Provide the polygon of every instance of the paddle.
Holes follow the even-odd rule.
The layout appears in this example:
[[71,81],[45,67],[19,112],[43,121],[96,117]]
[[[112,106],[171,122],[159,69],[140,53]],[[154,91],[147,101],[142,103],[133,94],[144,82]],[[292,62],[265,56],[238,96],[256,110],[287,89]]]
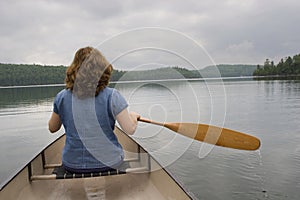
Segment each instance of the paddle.
[[139,118],[138,121],[157,125],[165,127],[173,131],[183,135],[190,138],[203,142],[220,146],[237,149],[246,150],[257,150],[260,146],[260,140],[256,137],[232,130],[228,129],[205,124],[187,123],[165,123],[157,122],[147,119]]

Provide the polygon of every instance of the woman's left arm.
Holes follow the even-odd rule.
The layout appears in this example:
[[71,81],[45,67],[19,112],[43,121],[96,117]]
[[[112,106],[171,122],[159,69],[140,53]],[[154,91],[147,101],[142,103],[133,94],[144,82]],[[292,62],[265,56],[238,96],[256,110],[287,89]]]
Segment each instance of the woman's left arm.
[[52,114],[48,123],[48,128],[51,133],[54,133],[58,131],[61,127],[62,123],[58,114],[54,112],[52,112]]

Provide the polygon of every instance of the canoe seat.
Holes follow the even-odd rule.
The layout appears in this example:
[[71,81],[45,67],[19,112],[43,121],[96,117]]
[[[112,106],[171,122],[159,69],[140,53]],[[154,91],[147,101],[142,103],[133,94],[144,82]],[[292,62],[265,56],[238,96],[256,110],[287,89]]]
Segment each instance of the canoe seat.
[[60,167],[55,167],[52,173],[56,175],[56,179],[65,179],[82,178],[97,177],[102,176],[106,176],[122,174],[126,174],[126,170],[110,169],[107,171],[105,171],[97,173],[72,173],[66,170],[65,169],[63,166],[58,166]]
[[[53,169],[52,174],[33,175],[29,175],[31,181],[40,180],[66,179],[83,178],[87,178],[105,176],[119,175],[129,173],[148,173],[149,171],[149,167],[138,167],[132,168],[128,166],[128,168],[120,170],[121,169],[110,169],[110,170],[97,173],[72,173],[66,170],[63,166],[54,164],[53,167],[50,167],[50,165],[47,165],[47,168],[54,168]],[[31,172],[31,169],[28,170]]]
[[[59,164],[50,164],[46,163],[45,158],[44,152],[41,153],[42,156],[42,160],[43,168],[45,170],[53,170],[46,173],[42,174],[35,175],[37,174],[33,174],[33,169],[32,171],[31,163],[28,164],[28,173],[30,181],[38,180],[65,179],[83,178],[87,178],[105,176],[119,175],[129,173],[147,173],[151,170],[150,167],[150,158],[148,154],[148,163],[146,163],[142,164],[147,166],[135,167],[129,167],[132,165],[128,164],[132,162],[137,162],[138,164],[141,160],[139,155],[137,158],[130,158],[124,159],[124,163],[122,164],[120,169],[109,169],[108,171],[104,171],[97,173],[72,173],[68,171],[63,167],[61,163]],[[138,148],[138,152],[140,151]]]

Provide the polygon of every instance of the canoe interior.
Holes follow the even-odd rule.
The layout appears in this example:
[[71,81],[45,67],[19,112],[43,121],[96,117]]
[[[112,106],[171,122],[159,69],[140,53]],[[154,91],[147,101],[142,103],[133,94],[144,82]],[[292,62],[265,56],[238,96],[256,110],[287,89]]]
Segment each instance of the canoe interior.
[[145,167],[150,170],[146,170],[139,172],[134,172],[121,175],[117,175],[101,177],[57,180],[31,180],[32,176],[51,175],[53,169],[49,168],[53,164],[61,164],[61,153],[64,145],[65,139],[64,135],[59,138],[41,152],[31,161],[11,180],[1,189],[0,196],[0,200],[19,199],[58,199],[62,200],[67,199],[77,200],[90,199],[152,199],[156,200],[163,199],[191,199],[192,195],[185,190],[171,175],[168,171],[162,168],[155,159],[150,156],[145,150],[118,128],[116,127],[115,132],[124,149],[125,155],[125,159],[133,160],[130,164],[131,168],[138,168]]

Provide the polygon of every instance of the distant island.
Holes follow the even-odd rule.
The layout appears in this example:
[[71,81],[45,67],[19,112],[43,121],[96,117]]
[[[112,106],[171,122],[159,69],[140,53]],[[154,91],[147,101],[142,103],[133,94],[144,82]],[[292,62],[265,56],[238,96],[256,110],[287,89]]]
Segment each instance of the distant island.
[[[112,74],[111,81],[125,81],[148,80],[180,79],[195,79],[199,78],[230,77],[251,76],[257,67],[256,65],[245,65],[241,64],[231,65],[224,65],[210,66],[200,70],[189,70],[185,68],[176,66],[172,66],[164,68],[160,68],[156,69],[139,71],[126,71],[114,69]],[[62,84],[64,83],[65,74],[66,66],[52,66],[48,65],[26,64],[6,64],[0,63],[0,86],[10,86],[33,85]]]
[[273,61],[268,60],[270,59],[266,59],[263,66],[259,65],[257,65],[257,69],[254,71],[253,75],[256,76],[285,76],[296,75],[300,75],[300,54],[296,55],[295,55],[292,57],[289,56],[285,58],[282,58],[276,66]]

